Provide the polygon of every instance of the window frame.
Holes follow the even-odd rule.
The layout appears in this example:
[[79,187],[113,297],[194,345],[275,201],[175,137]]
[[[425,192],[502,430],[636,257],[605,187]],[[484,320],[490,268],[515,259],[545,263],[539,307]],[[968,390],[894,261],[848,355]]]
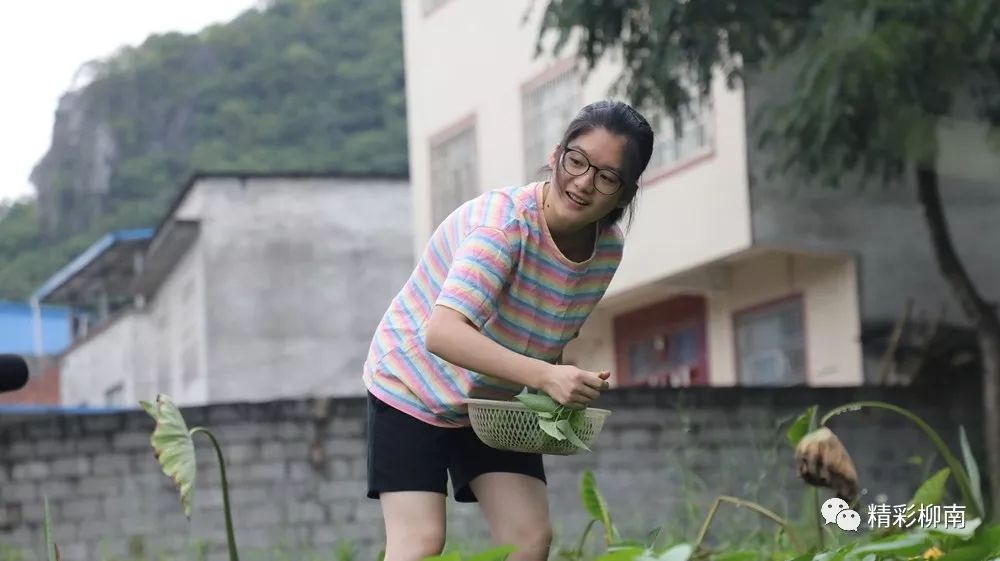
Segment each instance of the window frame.
[[699,328],[699,340],[698,357],[692,375],[690,386],[711,386],[711,381],[708,346],[708,313],[707,298],[696,295],[676,295],[649,304],[637,309],[616,315],[613,319],[613,336],[617,386],[622,387],[638,387],[650,385],[648,379],[635,379],[629,366],[628,348],[631,344],[645,340],[656,335],[676,333],[691,327]]
[[[718,114],[714,99],[710,99],[705,101],[711,112],[710,117],[706,119],[705,126],[709,132],[710,140],[707,145],[694,151],[687,157],[683,157],[672,163],[647,168],[640,186],[647,186],[659,183],[670,177],[674,176],[715,158],[717,152],[718,134]],[[658,116],[665,120],[667,126],[674,126],[666,114],[657,113]],[[654,127],[654,131],[659,135],[660,131]]]
[[[569,77],[575,77],[577,82],[574,94],[574,115],[583,105],[583,86],[581,78],[577,70],[577,60],[572,57],[565,57],[554,62],[540,72],[521,83],[519,95],[519,120],[521,127],[521,172],[525,181],[534,181],[539,171],[538,167],[531,169],[528,165],[545,166],[548,153],[561,139],[557,137],[547,148],[541,162],[532,165],[527,161],[526,154],[528,147],[528,129],[525,125],[526,117],[526,99],[529,95],[554,82]],[[562,126],[568,125],[570,121],[566,121]]]
[[471,130],[473,141],[473,173],[474,183],[471,187],[468,194],[474,196],[481,194],[480,167],[480,147],[477,114],[471,113],[446,126],[430,136],[427,142],[427,179],[428,183],[427,196],[431,229],[436,229],[441,222],[456,208],[469,199],[465,198],[454,207],[438,218],[435,197],[434,166],[434,154],[436,149],[459,136]]
[[[809,341],[808,337],[806,305],[803,292],[795,292],[790,294],[758,303],[747,307],[741,308],[733,312],[731,318],[735,377],[737,384],[744,387],[787,387],[810,386]],[[742,354],[739,343],[738,323],[740,318],[750,314],[759,314],[763,312],[772,311],[790,303],[795,302],[799,307],[803,353],[802,374],[802,382],[777,386],[770,384],[746,384],[742,367]]]

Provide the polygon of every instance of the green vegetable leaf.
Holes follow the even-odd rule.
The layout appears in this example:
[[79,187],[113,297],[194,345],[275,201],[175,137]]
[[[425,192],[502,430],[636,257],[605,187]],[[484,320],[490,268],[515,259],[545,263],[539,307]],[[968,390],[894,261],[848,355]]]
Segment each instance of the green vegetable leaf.
[[561,431],[557,421],[544,419],[539,419],[539,427],[550,436],[560,441],[566,440],[566,436]]
[[550,397],[543,394],[534,394],[523,392],[515,396],[516,399],[533,411],[541,413],[555,413],[560,405]]
[[195,450],[192,437],[180,411],[167,395],[157,395],[156,405],[141,401],[143,407],[157,423],[151,437],[151,445],[164,473],[171,479],[178,488],[185,515],[190,519],[194,490],[196,471]]
[[570,421],[565,419],[557,422],[556,425],[571,443],[577,447],[590,451],[591,450],[578,436],[571,425]]

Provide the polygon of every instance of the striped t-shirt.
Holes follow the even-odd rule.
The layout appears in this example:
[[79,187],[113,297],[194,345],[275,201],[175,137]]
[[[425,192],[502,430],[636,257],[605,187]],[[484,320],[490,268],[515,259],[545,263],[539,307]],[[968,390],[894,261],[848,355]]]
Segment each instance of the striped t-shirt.
[[624,237],[617,226],[601,230],[592,256],[584,262],[569,261],[557,248],[545,224],[541,203],[543,182],[486,192],[456,209],[436,229],[414,271],[389,306],[375,332],[364,368],[363,379],[368,390],[378,399],[429,424],[448,427],[469,425],[465,400],[469,396],[491,399],[510,399],[523,387],[453,365],[427,351],[424,328],[436,303],[462,312],[488,337],[517,353],[554,363],[603,296],[620,262]]

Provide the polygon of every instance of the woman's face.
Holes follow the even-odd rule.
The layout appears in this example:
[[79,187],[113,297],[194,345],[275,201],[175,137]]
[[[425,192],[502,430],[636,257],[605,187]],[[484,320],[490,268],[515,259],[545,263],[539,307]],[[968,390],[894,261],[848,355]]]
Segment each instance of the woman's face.
[[622,136],[615,135],[604,128],[598,127],[571,140],[565,150],[557,148],[550,154],[549,163],[554,172],[551,191],[547,200],[553,220],[549,220],[551,227],[565,231],[571,231],[586,227],[602,219],[618,205],[625,190],[621,170],[627,139]]

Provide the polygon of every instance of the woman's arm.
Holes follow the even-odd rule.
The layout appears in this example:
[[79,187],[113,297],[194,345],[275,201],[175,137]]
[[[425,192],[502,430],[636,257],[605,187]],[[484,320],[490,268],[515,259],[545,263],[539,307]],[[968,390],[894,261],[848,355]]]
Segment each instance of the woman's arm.
[[554,399],[563,404],[583,407],[599,396],[599,390],[607,388],[606,373],[600,375],[582,370],[571,365],[553,365],[541,360],[523,355],[506,348],[482,334],[465,315],[448,307],[436,305],[426,327],[426,345],[430,352],[455,365],[490,376],[544,391]]

